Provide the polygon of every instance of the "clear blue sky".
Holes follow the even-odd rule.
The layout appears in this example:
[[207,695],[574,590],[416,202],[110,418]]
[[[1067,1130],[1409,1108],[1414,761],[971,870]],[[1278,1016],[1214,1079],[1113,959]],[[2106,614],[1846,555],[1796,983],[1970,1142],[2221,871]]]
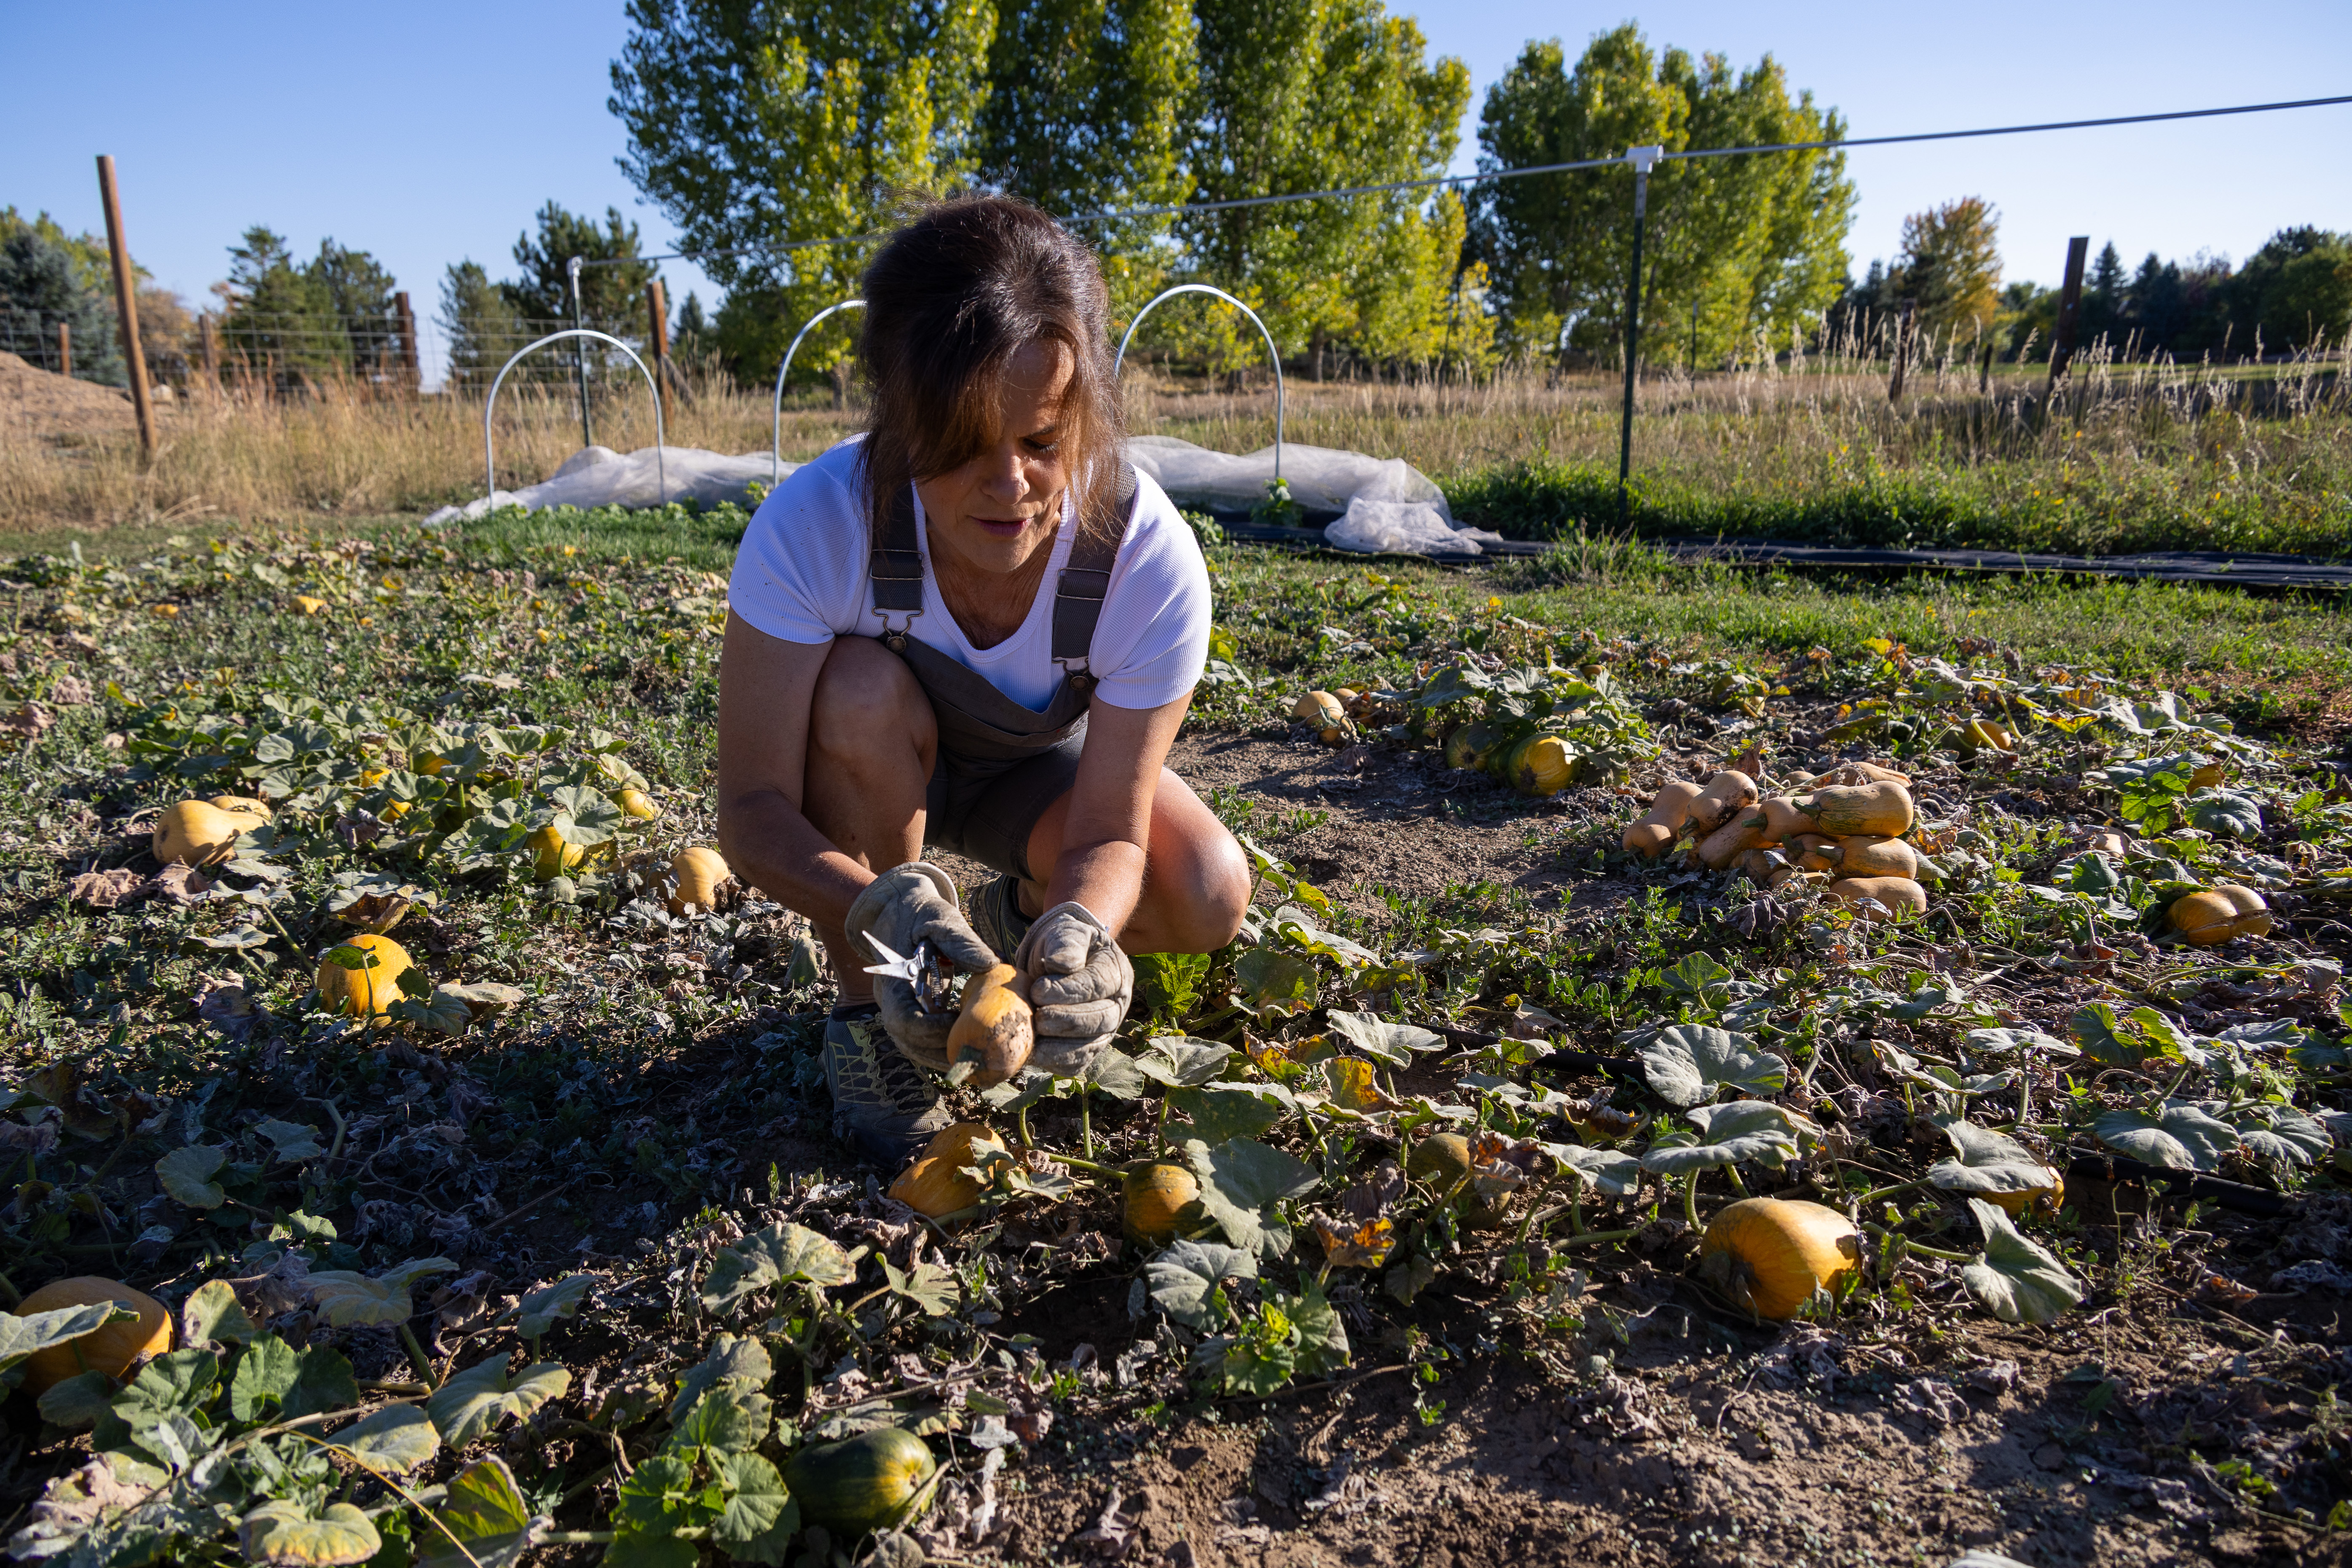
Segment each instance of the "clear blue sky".
[[[132,248],[163,282],[201,305],[243,226],[267,221],[308,253],[325,237],[376,253],[429,317],[445,264],[469,256],[502,274],[517,234],[549,196],[578,210],[620,205],[664,248],[672,233],[614,165],[624,138],[605,107],[608,66],[626,31],[621,6],[530,0],[419,0],[399,7],[124,2],[96,14],[63,5],[12,7],[10,86],[0,103],[0,205],[50,211],[70,228],[101,229],[93,157],[117,157]],[[1419,17],[1434,50],[1465,58],[1477,88],[1458,166],[1474,166],[1476,104],[1529,36],[1560,36],[1574,52],[1591,35],[1632,16],[1655,43],[1722,52],[1745,66],[1769,49],[1858,136],[2352,93],[2352,2],[2271,0],[2223,9],[2176,0],[2059,5],[1984,0],[1965,7],[1831,4],[1797,8],[1696,0],[1624,10],[1480,0],[1391,0]],[[2275,228],[2298,222],[2352,229],[2352,105],[2273,116],[1857,152],[1850,159],[1862,197],[1851,245],[1856,269],[1893,251],[1903,215],[1963,194],[1998,205],[2008,276],[2054,282],[2071,233],[2114,239],[2128,258],[2209,250],[2241,259]],[[708,281],[675,262],[665,268],[674,300]]]

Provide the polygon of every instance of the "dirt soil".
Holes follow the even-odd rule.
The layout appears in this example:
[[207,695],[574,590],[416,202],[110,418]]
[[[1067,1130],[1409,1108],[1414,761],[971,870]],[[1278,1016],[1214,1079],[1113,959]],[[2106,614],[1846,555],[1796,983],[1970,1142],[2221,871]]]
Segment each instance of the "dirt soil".
[[136,430],[135,416],[127,391],[63,376],[33,364],[13,353],[0,353],[0,439],[30,440],[131,433]]
[[[1034,1336],[1037,1353],[1101,1386],[1099,1415],[1034,1449],[1001,1546],[1008,1562],[1209,1564],[1780,1563],[1947,1563],[1977,1547],[2035,1565],[2344,1562],[2344,1535],[2263,1515],[2186,1463],[2181,1443],[2218,1432],[2279,1446],[2314,1439],[2263,1430],[2316,1388],[2352,1379],[2352,1321],[2344,1297],[2270,1288],[2272,1274],[2300,1260],[2352,1258],[2352,1202],[2323,1196],[2297,1220],[2210,1215],[2184,1239],[2178,1204],[2145,1230],[2146,1194],[2117,1187],[2074,1194],[2095,1250],[2146,1254],[2149,1271],[2127,1298],[2042,1332],[1963,1316],[1958,1331],[1890,1320],[1873,1328],[1759,1327],[1723,1310],[1675,1275],[1691,1244],[1671,1220],[1586,1277],[1583,1342],[1546,1339],[1505,1308],[1506,1291],[1449,1270],[1412,1313],[1448,1358],[1418,1386],[1402,1343],[1358,1344],[1355,1372],[1317,1390],[1184,1406],[1179,1359],[1138,1334],[1115,1251],[1028,1300],[1003,1330]],[[1654,878],[1580,871],[1616,807],[1605,791],[1576,790],[1533,803],[1423,752],[1194,732],[1180,741],[1171,765],[1200,792],[1235,789],[1265,803],[1262,840],[1360,916],[1388,924],[1383,895],[1422,900],[1481,883],[1529,894],[1538,911],[1595,923]],[[2016,1015],[2054,1026],[2079,1003],[2077,979],[2053,973],[1994,988]],[[2025,779],[1991,797],[2017,815],[2063,818],[2069,801]],[[1727,749],[1703,736],[1671,734],[1659,769],[1687,772]],[[1941,792],[1930,773],[1917,780],[1924,808]],[[1935,1295],[1958,1294],[1948,1267]]]

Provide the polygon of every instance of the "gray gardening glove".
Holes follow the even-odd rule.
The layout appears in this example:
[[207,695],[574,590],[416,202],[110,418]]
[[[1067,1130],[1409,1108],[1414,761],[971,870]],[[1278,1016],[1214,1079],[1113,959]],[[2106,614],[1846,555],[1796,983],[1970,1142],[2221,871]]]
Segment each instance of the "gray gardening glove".
[[[902,958],[912,955],[918,943],[926,940],[961,972],[981,973],[999,962],[958,910],[956,889],[948,875],[936,866],[917,860],[884,871],[863,890],[847,913],[845,924],[852,950],[872,963],[881,960],[866,939],[868,932]],[[912,984],[898,976],[876,975],[874,991],[885,1030],[910,1059],[931,1070],[943,1072],[947,1067],[947,1039],[958,1014],[952,1004],[929,1015],[919,1012]]]
[[1074,1075],[1087,1065],[1126,1019],[1135,982],[1131,963],[1102,922],[1080,902],[1066,901],[1048,909],[1035,920],[1013,958],[1013,963],[1031,978],[1029,998],[1034,1016],[1034,1049],[1030,1065],[1065,1075]]

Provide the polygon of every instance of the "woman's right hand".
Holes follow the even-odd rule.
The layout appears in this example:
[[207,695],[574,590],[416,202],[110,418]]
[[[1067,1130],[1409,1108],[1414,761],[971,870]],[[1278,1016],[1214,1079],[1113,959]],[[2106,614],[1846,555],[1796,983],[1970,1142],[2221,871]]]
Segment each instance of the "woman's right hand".
[[[850,945],[876,963],[883,961],[868,940],[869,934],[900,958],[910,957],[924,941],[960,973],[984,973],[1000,961],[961,915],[953,882],[943,870],[926,862],[912,861],[887,869],[870,882],[850,907],[845,923]],[[887,974],[875,976],[875,997],[886,1030],[913,1060],[938,1072],[949,1067],[948,1037],[958,1014],[952,1005],[926,1013],[919,1005],[912,984],[904,978]]]

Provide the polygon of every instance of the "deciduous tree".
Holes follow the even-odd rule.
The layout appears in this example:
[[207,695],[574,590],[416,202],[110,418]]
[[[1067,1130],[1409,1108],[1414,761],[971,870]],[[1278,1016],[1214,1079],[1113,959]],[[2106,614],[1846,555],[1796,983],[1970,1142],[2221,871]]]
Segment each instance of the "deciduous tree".
[[2000,304],[2000,263],[1996,210],[1980,198],[1969,195],[1905,218],[1900,254],[1892,279],[1893,293],[1914,305],[1919,325],[1929,331],[1967,335],[1991,325]]

